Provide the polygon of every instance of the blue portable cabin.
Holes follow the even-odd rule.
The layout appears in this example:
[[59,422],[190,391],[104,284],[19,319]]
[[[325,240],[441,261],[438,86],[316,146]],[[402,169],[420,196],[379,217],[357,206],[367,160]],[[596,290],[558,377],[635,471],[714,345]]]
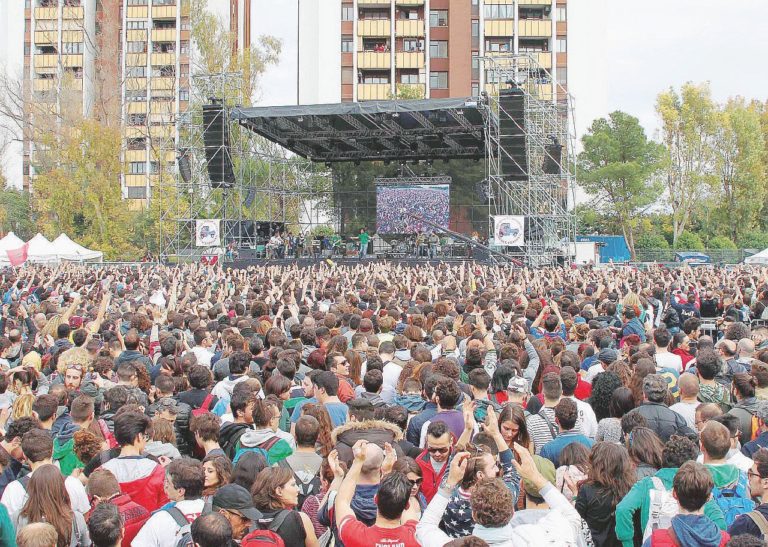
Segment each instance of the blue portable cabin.
[[615,263],[621,263],[630,261],[631,255],[624,236],[616,235],[589,235],[585,236],[576,236],[576,242],[592,242],[597,243],[600,256],[600,263],[607,263],[612,260]]

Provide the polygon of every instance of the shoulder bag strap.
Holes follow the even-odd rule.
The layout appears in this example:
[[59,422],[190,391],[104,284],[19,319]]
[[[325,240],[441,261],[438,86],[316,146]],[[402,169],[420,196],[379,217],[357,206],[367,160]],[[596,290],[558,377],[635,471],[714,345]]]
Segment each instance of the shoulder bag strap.
[[285,521],[287,517],[291,514],[291,510],[282,510],[273,520],[271,524],[269,525],[268,529],[271,531],[276,532],[282,525]]
[[190,523],[189,522],[183,512],[176,506],[173,506],[165,510],[165,511],[170,514],[178,526],[182,528]]
[[763,538],[768,537],[768,521],[759,511],[755,510],[746,514],[759,528]]
[[552,424],[550,420],[544,411],[544,407],[539,411],[538,415],[544,419],[548,427],[553,438],[554,439],[557,435],[557,431],[554,425],[555,424]]

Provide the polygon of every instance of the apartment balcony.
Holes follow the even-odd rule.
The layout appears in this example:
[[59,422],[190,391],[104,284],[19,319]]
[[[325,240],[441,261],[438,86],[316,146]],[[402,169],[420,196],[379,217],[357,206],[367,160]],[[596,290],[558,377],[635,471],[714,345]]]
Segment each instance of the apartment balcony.
[[519,20],[518,28],[519,36],[522,37],[538,37],[547,38],[551,37],[552,31],[552,20],[532,20]]
[[147,54],[143,53],[128,53],[125,57],[126,66],[146,66],[147,60]]
[[125,85],[127,90],[142,90],[147,88],[147,78],[136,78],[130,77],[125,80]]
[[391,65],[391,52],[379,52],[363,51],[357,53],[357,63],[358,69],[389,69]]
[[146,101],[133,101],[127,103],[126,114],[147,114],[147,105]]
[[34,55],[34,68],[55,68],[58,64],[58,54],[47,54],[45,55]]
[[552,52],[530,52],[529,54],[542,68],[547,69],[551,69],[553,65],[552,62]]
[[159,100],[153,99],[150,104],[150,109],[151,113],[161,116],[164,120],[170,115],[174,115],[176,110],[175,105],[175,99],[165,100]]
[[153,6],[152,11],[152,18],[155,19],[162,18],[160,19],[176,18],[177,14],[177,5],[171,6]]
[[154,90],[171,90],[175,88],[175,78],[171,77],[152,77],[151,80],[151,88]]
[[358,7],[379,7],[390,6],[391,4],[390,0],[357,0]]
[[424,20],[406,20],[400,19],[395,22],[396,35],[406,37],[420,37],[425,35]]
[[395,66],[399,69],[410,69],[423,68],[425,65],[425,56],[424,52],[397,52],[396,55]]
[[176,161],[177,155],[175,150],[150,150],[151,161],[158,161],[167,163],[171,163]]
[[359,20],[357,30],[360,37],[391,37],[391,20],[387,19],[369,19],[367,20]]
[[73,54],[71,55],[62,55],[62,65],[65,67],[84,67],[83,60],[83,54]]
[[69,20],[73,19],[78,20],[82,20],[84,17],[84,7],[64,6],[62,12],[62,18],[65,20]]
[[149,132],[152,139],[170,139],[175,137],[175,126],[171,124],[167,124],[165,125],[152,125]]
[[147,41],[148,35],[147,30],[128,30],[126,36],[126,41],[131,42],[140,42]]
[[34,16],[36,20],[54,20],[58,19],[58,7],[39,7],[34,9]]
[[153,53],[151,57],[151,64],[154,66],[165,66],[176,65],[176,53]]
[[[124,174],[125,180],[125,185],[128,187],[142,187],[146,186],[147,178],[146,174]],[[144,157],[137,161],[146,161],[146,157]],[[128,161],[126,158],[126,162]]]
[[426,98],[426,84],[421,83],[417,84],[397,83],[396,87],[399,93],[403,93],[406,89],[409,94],[412,91],[418,92],[422,98]]
[[146,19],[148,16],[148,6],[128,6],[127,8],[126,17],[129,19]]
[[486,20],[484,27],[484,36],[514,36],[514,20],[510,19],[508,20]]
[[425,2],[424,0],[395,0],[396,5],[399,6],[422,6],[426,3]]
[[175,42],[177,35],[177,31],[174,27],[173,29],[152,29],[152,42]]
[[58,45],[58,33],[55,29],[50,31],[36,31],[34,34],[34,43],[37,45]]
[[357,91],[357,99],[362,101],[367,100],[387,100],[390,98],[391,88],[391,84],[358,84]]
[[44,92],[52,90],[56,87],[56,79],[35,79],[33,82],[33,88],[35,92]]
[[[147,158],[147,154],[146,150],[126,150],[124,154],[124,162],[128,163],[135,162],[145,162]],[[133,175],[127,175],[130,176],[135,176]]]
[[65,43],[69,42],[76,43],[85,42],[84,35],[82,30],[66,30],[62,32],[62,42]]
[[551,2],[547,0],[517,0],[517,4],[521,6],[525,5],[538,6],[544,6],[548,7],[551,6]]

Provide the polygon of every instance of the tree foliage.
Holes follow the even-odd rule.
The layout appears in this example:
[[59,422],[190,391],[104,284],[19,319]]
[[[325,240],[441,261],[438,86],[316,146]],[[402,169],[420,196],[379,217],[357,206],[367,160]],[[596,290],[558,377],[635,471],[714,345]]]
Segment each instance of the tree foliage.
[[618,110],[608,116],[594,121],[587,134],[582,138],[583,150],[578,159],[579,179],[583,187],[599,199],[603,211],[615,216],[620,225],[633,258],[635,254],[635,235],[640,217],[657,198],[662,188],[655,177],[659,170],[662,151],[661,146],[648,139],[638,119]]

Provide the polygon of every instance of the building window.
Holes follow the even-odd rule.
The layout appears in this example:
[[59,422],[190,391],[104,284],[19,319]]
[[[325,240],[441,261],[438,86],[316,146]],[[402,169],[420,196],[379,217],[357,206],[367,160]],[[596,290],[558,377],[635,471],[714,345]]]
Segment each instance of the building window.
[[480,72],[480,61],[478,56],[478,52],[472,52],[471,71],[471,76],[472,80],[479,80]]
[[354,6],[349,4],[342,4],[342,18],[341,16],[342,21],[354,21]]
[[448,72],[430,72],[430,89],[448,89]]
[[448,10],[430,10],[430,27],[448,27]]
[[188,89],[181,89],[179,92],[179,100],[182,101],[189,101],[190,93]]
[[561,85],[566,85],[567,83],[567,68],[565,67],[558,67],[557,70],[557,83]]
[[[171,53],[175,52],[175,42],[153,42],[153,53]],[[182,53],[184,52],[183,48],[183,44],[186,43],[188,48],[188,42],[181,42],[182,46]]]
[[24,54],[25,56],[29,56],[31,51],[31,46],[29,43],[25,43],[24,46]]
[[352,67],[342,67],[341,76],[341,83],[347,85],[354,83],[353,73],[354,74]]
[[129,174],[135,175],[142,174],[146,174],[146,162],[129,162]]
[[127,194],[127,199],[145,199],[147,194],[147,190],[145,186],[126,186]]
[[384,20],[389,19],[391,14],[390,10],[359,10],[359,20]]
[[189,17],[182,17],[181,20],[180,27],[182,31],[187,31],[191,30],[191,25]]
[[556,9],[556,15],[557,21],[562,22],[568,21],[567,20],[567,7],[564,5],[558,5]]
[[127,22],[127,30],[147,30],[147,20],[132,20]]
[[479,84],[472,84],[471,89],[471,96],[473,97],[477,97],[480,95],[479,90]]
[[471,25],[471,36],[474,38],[479,37],[479,20],[472,20]]
[[154,23],[153,28],[158,30],[169,29],[176,29],[176,24],[175,20],[155,20]]
[[509,52],[513,50],[513,43],[512,39],[497,39],[492,39],[486,40],[485,45],[485,50],[488,52]]
[[131,41],[127,43],[126,49],[127,53],[147,53],[147,42],[141,41],[142,42]]
[[345,53],[349,53],[354,51],[354,42],[352,36],[342,36],[341,47],[341,51]]
[[448,41],[430,41],[430,58],[448,58]]
[[363,79],[362,83],[367,84],[389,84],[390,82],[388,73],[384,74],[370,73],[363,76]]
[[171,65],[165,66],[157,66],[153,67],[152,72],[152,77],[175,77],[175,66]]
[[514,19],[514,4],[486,4],[484,7],[484,13],[485,19]]
[[128,102],[141,102],[146,101],[146,90],[125,90],[125,100]]
[[130,66],[126,68],[126,77],[131,78],[142,78],[146,77],[146,66]]
[[189,77],[189,65],[187,64],[181,64],[180,67],[180,78],[184,79]]
[[153,0],[153,6],[172,6],[176,5],[176,0]]
[[127,5],[130,6],[145,6],[148,4],[148,0],[127,0]]
[[411,84],[409,85],[419,84],[419,77],[418,73],[401,73],[400,78],[400,83],[403,84]]
[[147,119],[147,114],[130,114],[128,117],[128,125],[133,126],[142,126],[146,125]]
[[420,39],[403,39],[403,52],[418,52],[423,51],[424,47],[424,41]]
[[82,54],[84,50],[84,42],[63,42],[62,45],[63,54]]
[[566,53],[567,51],[567,39],[565,38],[559,38],[558,37],[556,46],[557,48],[557,53]]
[[[189,52],[189,41],[180,41],[180,52],[183,54],[188,54]],[[173,48],[171,48],[171,51],[173,51]]]
[[143,137],[139,138],[127,139],[127,150],[144,150],[146,147],[146,138]]

